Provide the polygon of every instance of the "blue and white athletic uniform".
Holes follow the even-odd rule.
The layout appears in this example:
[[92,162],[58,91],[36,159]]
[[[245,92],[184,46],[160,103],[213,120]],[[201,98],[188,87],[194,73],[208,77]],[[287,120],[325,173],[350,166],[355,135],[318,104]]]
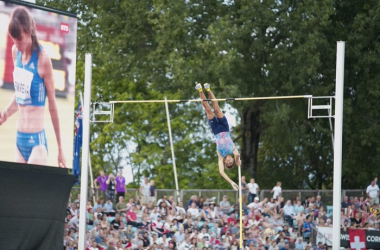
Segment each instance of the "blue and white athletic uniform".
[[[22,53],[18,51],[14,64],[15,65],[13,74],[16,99],[17,104],[20,106],[32,106],[41,107],[45,106],[46,97],[47,93],[44,81],[40,76],[38,72],[38,63],[39,59],[38,56],[39,50],[34,50],[28,63],[24,65],[22,63]],[[48,148],[46,139],[45,130],[35,133],[25,133],[17,131],[17,135],[16,144],[25,161],[28,161],[33,148],[40,145],[45,145],[46,149]]]

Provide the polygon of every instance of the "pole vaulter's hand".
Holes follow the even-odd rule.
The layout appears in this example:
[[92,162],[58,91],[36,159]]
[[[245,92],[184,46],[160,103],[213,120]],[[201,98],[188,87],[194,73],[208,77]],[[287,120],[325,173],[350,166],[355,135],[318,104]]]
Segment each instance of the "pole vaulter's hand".
[[238,191],[239,190],[239,186],[234,182],[232,182],[230,183],[235,191]]

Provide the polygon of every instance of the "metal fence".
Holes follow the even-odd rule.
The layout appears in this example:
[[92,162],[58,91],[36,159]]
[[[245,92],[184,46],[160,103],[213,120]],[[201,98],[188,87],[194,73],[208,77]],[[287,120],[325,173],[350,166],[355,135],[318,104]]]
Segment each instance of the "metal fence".
[[[157,189],[157,200],[163,196],[167,196],[168,197],[173,196],[176,200],[180,200],[186,202],[189,200],[192,195],[196,195],[199,197],[207,198],[211,198],[215,197],[216,202],[219,203],[222,199],[224,195],[227,195],[230,203],[238,203],[238,192],[233,190],[223,190],[201,189],[193,189],[179,190],[178,195],[176,190],[170,189]],[[286,201],[287,199],[294,200],[298,196],[300,200],[303,200],[310,196],[315,196],[320,195],[324,204],[324,206],[333,204],[333,190],[282,190],[282,195]],[[342,190],[342,200],[344,196],[355,197],[366,196],[366,190],[358,189],[354,190]],[[139,189],[134,189],[130,188],[126,191],[125,200],[127,200],[130,198],[135,198],[139,196]],[[101,194],[100,190],[90,188],[88,191],[88,196],[92,201],[91,197],[97,199]],[[80,187],[73,187],[71,193],[71,201],[77,200],[80,192]],[[271,190],[260,190],[259,196],[261,200],[265,198],[271,198],[272,196]]]

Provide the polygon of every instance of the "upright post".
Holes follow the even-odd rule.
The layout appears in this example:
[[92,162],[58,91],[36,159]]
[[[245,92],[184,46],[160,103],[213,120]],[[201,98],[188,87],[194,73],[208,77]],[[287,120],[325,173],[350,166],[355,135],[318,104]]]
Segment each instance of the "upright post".
[[168,127],[169,135],[171,150],[173,166],[175,183],[176,187],[176,192],[177,202],[179,202],[179,196],[180,198],[179,192],[179,188],[177,174],[176,164],[174,150],[172,137],[171,128],[170,118],[168,106],[167,97],[165,97],[165,104],[166,112]]
[[84,94],[83,113],[83,133],[82,156],[81,186],[80,199],[80,206],[79,229],[79,236],[78,249],[85,249],[86,235],[86,213],[88,185],[88,173],[89,151],[89,146],[90,124],[90,107],[91,91],[92,69],[92,55],[86,52],[85,59],[85,79]]
[[334,153],[334,160],[333,199],[334,203],[333,210],[333,250],[340,250],[340,227],[341,195],[341,189],[342,167],[342,141],[343,119],[343,107],[344,73],[345,42],[339,41],[337,44],[336,74],[335,106],[335,118]]

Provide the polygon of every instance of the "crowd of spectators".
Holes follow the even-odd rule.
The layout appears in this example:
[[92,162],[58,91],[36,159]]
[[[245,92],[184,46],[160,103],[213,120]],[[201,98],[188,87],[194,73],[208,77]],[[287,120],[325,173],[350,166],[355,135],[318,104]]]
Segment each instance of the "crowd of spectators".
[[[124,195],[118,195],[119,191],[115,189],[108,189],[109,181],[102,191],[104,196],[100,198],[93,204],[89,201],[86,208],[87,214],[86,246],[88,250],[104,250],[147,249],[151,250],[166,249],[191,250],[206,249],[235,250],[239,249],[241,225],[244,249],[265,250],[311,249],[320,250],[328,248],[320,243],[314,246],[309,242],[311,231],[318,227],[332,227],[332,218],[326,211],[326,207],[321,196],[311,196],[301,201],[298,196],[286,201],[282,195],[281,181],[272,190],[273,196],[259,200],[259,187],[253,178],[248,184],[242,176],[243,209],[242,226],[239,222],[239,204],[230,202],[228,196],[224,195],[221,201],[217,205],[215,197],[198,197],[194,194],[189,201],[176,201],[173,196],[157,197],[153,181],[149,182],[146,177],[139,191],[139,197],[129,199],[124,202]],[[380,215],[379,208],[379,189],[376,179],[367,187],[367,197],[344,197],[341,207],[341,226],[345,231],[349,228],[360,228],[368,230],[379,230]],[[64,250],[75,250],[77,245],[79,222],[79,199],[68,206],[65,228],[64,245]],[[115,197],[109,194],[109,190],[114,191]],[[102,173],[100,177],[110,178]]]

